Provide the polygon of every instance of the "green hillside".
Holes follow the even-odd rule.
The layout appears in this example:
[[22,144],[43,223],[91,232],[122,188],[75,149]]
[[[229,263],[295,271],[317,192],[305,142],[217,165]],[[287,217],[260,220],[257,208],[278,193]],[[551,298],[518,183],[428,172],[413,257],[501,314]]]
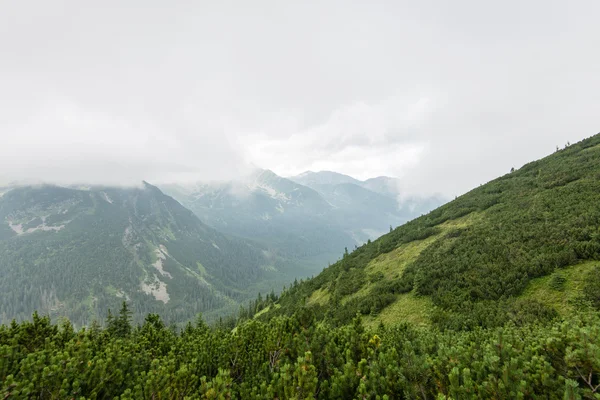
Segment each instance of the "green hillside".
[[445,328],[461,328],[502,325],[509,320],[524,320],[546,318],[570,310],[561,301],[545,295],[539,288],[550,275],[561,273],[567,282],[559,297],[578,299],[582,290],[576,283],[577,273],[593,267],[594,263],[579,264],[600,258],[600,134],[564,148],[545,158],[528,164],[469,192],[428,214],[397,228],[391,232],[346,254],[336,263],[314,278],[291,287],[282,296],[277,307],[261,315],[264,319],[281,314],[290,315],[305,305],[313,310],[317,316],[339,324],[347,323],[359,312],[368,323],[407,321],[425,325],[435,324]]

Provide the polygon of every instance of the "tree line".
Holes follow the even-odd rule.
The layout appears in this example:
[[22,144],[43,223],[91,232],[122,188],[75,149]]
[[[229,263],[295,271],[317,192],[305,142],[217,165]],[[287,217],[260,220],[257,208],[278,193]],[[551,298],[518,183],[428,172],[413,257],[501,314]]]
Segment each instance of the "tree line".
[[53,324],[49,318],[34,314],[31,320],[0,326],[0,396],[5,399],[31,398],[48,399],[76,398],[81,399],[235,399],[415,399],[543,398],[594,399],[600,396],[600,317],[596,312],[582,313],[565,320],[462,331],[415,328],[405,324],[366,329],[358,315],[347,325],[336,327],[318,321],[310,308],[302,308],[290,317],[276,317],[267,322],[251,319],[241,323],[233,330],[221,324],[207,326],[201,318],[180,330],[166,325],[157,314],[149,314],[142,324],[133,325],[128,305],[124,304],[117,314],[109,314],[102,327],[96,323],[76,331],[67,319]]

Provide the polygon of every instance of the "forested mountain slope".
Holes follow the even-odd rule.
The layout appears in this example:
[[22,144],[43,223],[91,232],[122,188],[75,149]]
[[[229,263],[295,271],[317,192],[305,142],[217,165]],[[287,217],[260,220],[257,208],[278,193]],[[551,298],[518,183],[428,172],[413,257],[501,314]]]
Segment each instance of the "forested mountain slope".
[[[290,314],[307,304],[319,317],[342,323],[347,322],[359,312],[372,321],[410,321],[456,328],[499,325],[509,320],[550,317],[557,312],[555,305],[525,291],[535,278],[564,273],[558,280],[572,276],[569,269],[585,260],[599,260],[600,253],[600,135],[596,135],[505,175],[475,189],[424,216],[418,218],[355,250],[314,278],[293,287],[283,294],[277,305],[261,315],[261,319],[280,314]],[[588,263],[581,273],[591,273],[594,263]]]
[[92,188],[82,190],[53,186],[18,187],[5,192],[0,199],[0,322],[28,318],[34,310],[54,316],[66,316],[77,324],[89,324],[94,318],[103,317],[108,308],[117,308],[123,300],[130,301],[138,317],[154,311],[160,313],[170,321],[184,321],[200,313],[229,307],[235,310],[238,302],[255,293],[290,277],[281,275],[279,261],[248,242],[226,236],[205,225],[191,212],[153,186],[146,183],[140,188]]

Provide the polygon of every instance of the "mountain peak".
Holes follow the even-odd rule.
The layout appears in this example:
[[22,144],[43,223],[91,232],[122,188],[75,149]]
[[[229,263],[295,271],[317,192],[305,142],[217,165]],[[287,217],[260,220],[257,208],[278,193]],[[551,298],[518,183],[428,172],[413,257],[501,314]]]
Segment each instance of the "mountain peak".
[[158,187],[151,184],[144,180],[143,182],[142,180],[142,185],[144,190],[152,191],[153,192],[163,194],[161,190]]
[[330,171],[323,171],[315,172],[311,171],[307,171],[303,173],[289,178],[295,182],[309,186],[311,185],[328,184],[355,183],[360,183],[360,181],[350,176],[336,172]]

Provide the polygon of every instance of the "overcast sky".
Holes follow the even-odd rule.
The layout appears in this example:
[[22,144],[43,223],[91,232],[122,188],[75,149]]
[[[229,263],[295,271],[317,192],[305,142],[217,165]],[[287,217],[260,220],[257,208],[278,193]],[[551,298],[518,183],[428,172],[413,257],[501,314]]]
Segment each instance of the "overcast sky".
[[412,193],[441,193],[451,197],[553,151],[556,147],[600,132],[600,1],[507,0],[503,1],[203,1],[55,1],[0,0],[0,181],[29,179],[60,182],[121,183],[231,178],[253,164],[287,176],[309,170],[333,170],[361,178],[384,175],[402,177],[405,191]]

